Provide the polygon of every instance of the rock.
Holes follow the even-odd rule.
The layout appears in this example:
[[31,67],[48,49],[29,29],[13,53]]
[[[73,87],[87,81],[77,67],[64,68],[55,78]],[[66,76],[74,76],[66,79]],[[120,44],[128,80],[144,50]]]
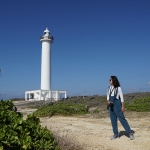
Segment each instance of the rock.
[[91,113],[94,113],[92,112],[98,108],[96,107],[91,107],[91,109],[90,107],[88,111]]

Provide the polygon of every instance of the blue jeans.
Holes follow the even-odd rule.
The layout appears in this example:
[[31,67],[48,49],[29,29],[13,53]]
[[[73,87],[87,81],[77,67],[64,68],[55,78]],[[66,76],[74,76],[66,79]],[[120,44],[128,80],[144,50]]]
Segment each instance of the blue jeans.
[[115,96],[109,96],[109,100],[112,104],[113,102],[114,104]]
[[118,135],[118,129],[117,118],[118,118],[124,128],[127,133],[131,133],[131,130],[129,125],[127,121],[128,120],[126,120],[121,108],[122,105],[120,100],[114,98],[114,96],[110,96],[112,97],[109,99],[114,99],[114,105],[110,107],[109,108],[111,122],[114,134],[117,135]]

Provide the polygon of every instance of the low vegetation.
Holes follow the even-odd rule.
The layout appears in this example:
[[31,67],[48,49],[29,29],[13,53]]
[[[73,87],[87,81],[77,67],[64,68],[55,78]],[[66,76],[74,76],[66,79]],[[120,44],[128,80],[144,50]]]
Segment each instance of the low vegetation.
[[35,112],[34,111],[34,115],[38,116],[39,117],[43,117],[48,116],[50,117],[54,115],[69,115],[82,114],[86,114],[88,111],[88,107],[82,104],[78,104],[66,103],[60,101],[60,102],[55,103],[49,106],[44,106],[40,108]]
[[40,119],[34,116],[34,114],[29,115],[26,120],[23,120],[23,116],[22,114],[15,111],[12,101],[0,101],[0,150],[42,150],[46,149],[53,150],[59,150],[59,148],[56,143],[52,134],[46,127],[41,127],[40,123]]
[[126,103],[126,106],[127,110],[135,111],[140,112],[146,112],[150,111],[150,97],[145,97],[147,98],[141,98],[133,99],[131,103]]
[[[102,110],[106,109],[106,97],[102,98],[104,99],[89,99],[83,98],[85,99],[80,98],[76,99],[70,99],[56,102],[46,106],[39,107],[37,111],[34,114],[39,117],[43,117],[48,116],[50,117],[54,115],[67,115],[84,114],[89,113],[89,108],[93,107],[97,107],[91,112],[94,113],[101,113],[101,109]],[[126,101],[125,105],[127,109],[128,110],[140,112],[145,112],[150,111],[150,97],[147,97],[143,98],[136,98],[129,102],[127,103]]]

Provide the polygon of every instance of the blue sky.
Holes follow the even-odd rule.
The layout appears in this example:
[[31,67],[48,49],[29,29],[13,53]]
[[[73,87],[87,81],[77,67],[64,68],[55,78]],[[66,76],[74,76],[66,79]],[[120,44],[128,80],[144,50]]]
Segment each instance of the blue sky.
[[54,42],[52,45],[52,55],[51,59],[52,65],[52,90],[67,90],[68,96],[75,95],[93,95],[95,94],[102,95],[106,94],[107,87],[109,86],[109,79],[111,75],[116,75],[120,81],[123,93],[146,91],[150,91],[150,18],[150,0],[90,0],[43,0],[45,1],[37,0],[0,0],[0,69],[2,69],[2,77],[0,77],[0,98],[3,99],[18,97],[24,97],[24,91],[35,90],[40,89],[41,49],[40,37],[47,26],[50,31],[52,36],[54,36]]

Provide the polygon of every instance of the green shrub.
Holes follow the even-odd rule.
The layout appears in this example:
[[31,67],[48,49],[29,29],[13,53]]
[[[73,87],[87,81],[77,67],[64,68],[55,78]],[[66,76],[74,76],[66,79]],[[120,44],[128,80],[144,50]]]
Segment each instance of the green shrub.
[[146,97],[148,98],[142,98],[134,99],[130,104],[128,103],[125,104],[128,111],[129,110],[140,112],[146,112],[150,111],[150,97]]
[[35,112],[34,113],[36,116],[41,117],[47,116],[60,115],[68,115],[79,114],[83,114],[87,113],[88,109],[87,107],[81,104],[74,104],[61,102],[57,102],[52,105],[48,106],[44,106],[39,109]]
[[13,109],[13,105],[12,101],[0,101],[0,149],[5,150],[33,150],[35,149],[40,150],[44,149],[53,150],[59,150],[59,148],[56,144],[56,143],[52,134],[47,128],[41,127],[39,118],[35,117],[34,114],[29,115],[26,120],[23,120],[23,115],[20,113],[15,112]]

